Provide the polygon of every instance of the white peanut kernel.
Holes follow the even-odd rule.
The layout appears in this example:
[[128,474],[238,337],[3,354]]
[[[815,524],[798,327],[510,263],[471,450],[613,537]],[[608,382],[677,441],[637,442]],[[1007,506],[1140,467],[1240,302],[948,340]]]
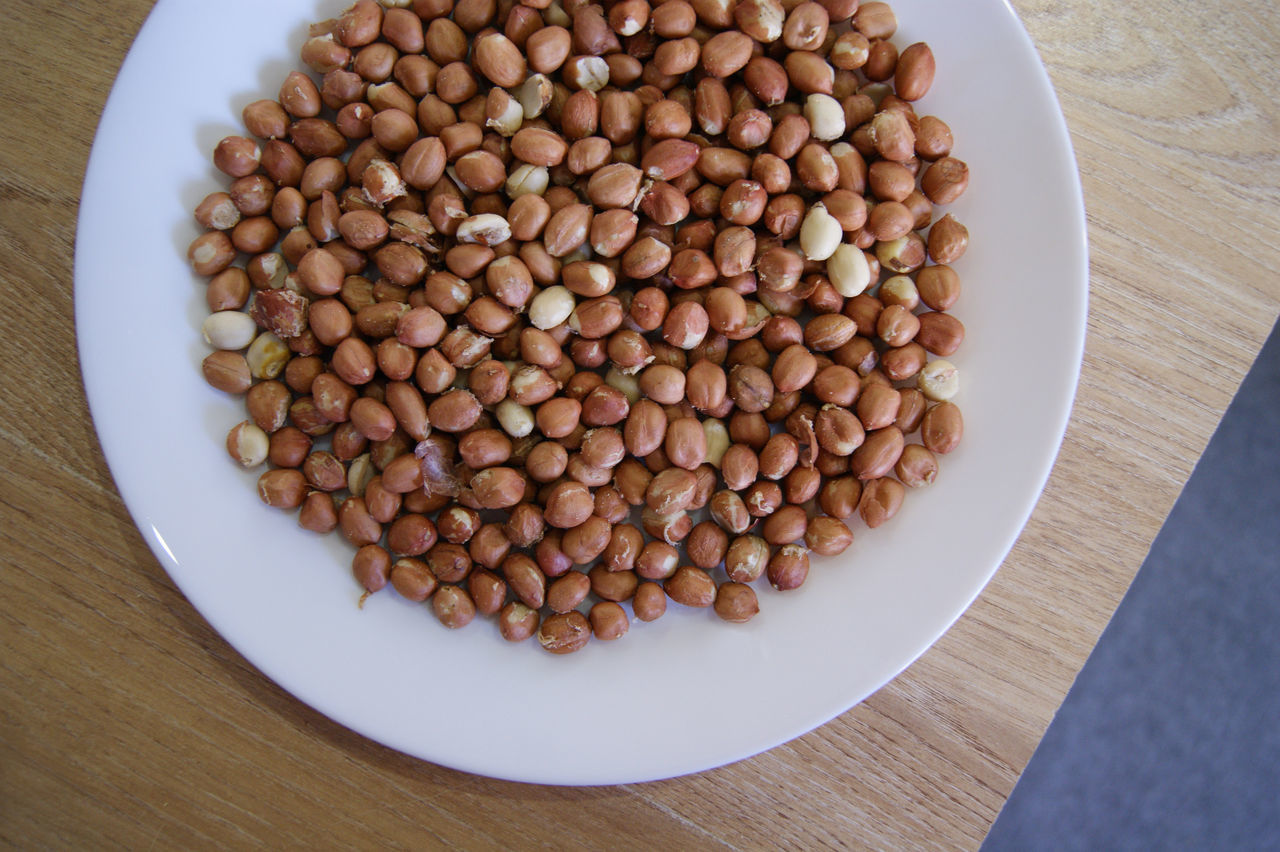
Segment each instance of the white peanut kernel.
[[843,235],[843,231],[838,220],[830,214],[821,202],[811,207],[800,228],[799,239],[801,248],[807,259],[815,261],[824,261],[831,257],[841,243]]
[[827,260],[828,278],[836,291],[846,298],[851,298],[865,291],[871,282],[870,269],[863,251],[848,243],[841,243]]
[[809,123],[813,137],[821,141],[829,141],[837,139],[844,135],[846,128],[846,122],[843,108],[837,100],[828,94],[814,93],[807,96],[804,108],[804,116]]
[[243,350],[252,343],[258,332],[257,322],[247,313],[235,310],[226,310],[211,313],[202,324],[202,333],[206,342],[217,350]]
[[927,399],[939,402],[950,400],[958,393],[960,383],[959,372],[955,365],[945,359],[936,359],[926,364],[921,370],[918,377],[918,386]]
[[562,285],[555,285],[545,289],[532,299],[529,309],[529,320],[536,327],[543,330],[550,329],[568,320],[577,304],[571,291]]

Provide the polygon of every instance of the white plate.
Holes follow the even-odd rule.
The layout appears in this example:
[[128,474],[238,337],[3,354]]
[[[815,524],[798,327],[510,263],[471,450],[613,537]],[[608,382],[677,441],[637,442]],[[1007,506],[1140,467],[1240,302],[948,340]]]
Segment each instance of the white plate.
[[331,718],[388,746],[452,768],[508,779],[569,785],[632,782],[694,772],[750,756],[814,729],[864,699],[922,654],[969,605],[1008,553],[1040,494],[1065,429],[1082,355],[1087,293],[1084,209],[1069,139],[1046,73],[1014,13],[998,1],[897,0],[900,46],[926,39],[937,55],[938,81],[919,108],[948,120],[973,176],[971,189],[953,209],[972,231],[972,249],[957,265],[967,288],[955,311],[967,324],[969,340],[954,359],[962,369],[966,437],[961,449],[944,459],[938,483],[909,497],[899,517],[876,532],[858,528],[855,545],[840,559],[817,559],[806,585],[791,594],[762,589],[760,616],[741,627],[674,605],[659,622],[637,623],[619,643],[595,642],[569,658],[548,655],[533,642],[509,647],[489,622],[449,633],[424,609],[385,591],[358,610],[346,543],[314,537],[257,500],[253,475],[234,468],[222,448],[227,429],[244,417],[241,403],[209,389],[201,379],[203,288],[184,263],[187,244],[199,232],[189,213],[203,195],[224,183],[209,162],[215,141],[240,130],[239,111],[249,100],[273,96],[295,58],[309,22],[337,14],[343,1],[160,0],[136,39],[105,108],[84,184],[76,257],[76,317],[85,386],[103,448],[122,496],[159,561],[208,622],[269,678]]

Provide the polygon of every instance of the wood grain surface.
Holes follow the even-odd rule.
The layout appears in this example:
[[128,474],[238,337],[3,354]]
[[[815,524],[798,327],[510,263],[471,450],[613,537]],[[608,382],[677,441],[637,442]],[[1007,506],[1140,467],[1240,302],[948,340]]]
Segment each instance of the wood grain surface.
[[167,848],[283,846],[529,848],[977,848],[1121,597],[1280,308],[1280,78],[1280,20],[1268,4],[1014,0],[1058,90],[1082,170],[1092,254],[1089,336],[1078,400],[1058,465],[1025,533],[979,601],[931,651],[868,701],[806,736],[749,760],[695,776],[642,785],[567,790],[499,782],[438,768],[372,743],[305,707],[250,667],[192,609],[148,551],[116,493],[93,432],[78,372],[73,323],[72,264],[79,191],[97,120],[120,62],[151,5],[146,0],[104,0],[92,4],[10,3],[0,41],[8,61],[0,80],[0,393],[6,462],[0,468],[0,841],[6,846]]

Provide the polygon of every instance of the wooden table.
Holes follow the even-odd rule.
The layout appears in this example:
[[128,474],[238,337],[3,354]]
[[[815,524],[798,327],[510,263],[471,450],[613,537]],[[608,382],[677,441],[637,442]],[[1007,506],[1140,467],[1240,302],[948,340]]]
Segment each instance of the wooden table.
[[774,847],[974,848],[980,843],[1139,566],[1151,542],[1273,322],[1280,304],[1280,108],[1274,58],[1280,51],[1280,18],[1243,0],[1206,4],[1014,0],[1059,92],[1083,174],[1092,252],[1092,313],[1079,397],[1057,468],[1027,529],[990,586],[954,629],[907,672],[851,712],[790,744],[726,768],[666,782],[609,788],[557,789],[493,781],[431,766],[368,741],[305,707],[249,666],[192,609],[148,551],[115,491],[90,423],[78,372],[72,316],[72,262],[79,189],[97,120],[119,64],[151,5],[147,0],[105,0],[91,4],[11,4],[1,42],[8,61],[0,82],[0,201],[2,422],[7,461],[0,472],[2,582],[0,601],[0,840],[19,846],[121,845],[131,848],[302,844],[495,847],[637,845],[681,848]]

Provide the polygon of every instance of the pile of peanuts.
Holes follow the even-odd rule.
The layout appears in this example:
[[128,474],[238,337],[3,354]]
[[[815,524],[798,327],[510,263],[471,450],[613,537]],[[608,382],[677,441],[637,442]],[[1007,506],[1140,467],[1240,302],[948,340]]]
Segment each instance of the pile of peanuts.
[[934,82],[935,60],[927,43],[895,47],[896,15],[886,3],[847,0],[359,0],[338,18],[313,26],[300,57],[312,73],[290,72],[276,97],[244,107],[246,134],[218,142],[213,163],[233,181],[198,204],[194,217],[207,229],[188,249],[194,271],[208,277],[205,378],[216,389],[244,397],[249,417],[227,434],[227,452],[246,469],[268,464],[257,483],[261,499],[319,534],[339,530],[356,548],[352,569],[366,596],[389,585],[452,628],[494,615],[502,637],[563,653],[626,634],[632,619],[656,620],[671,601],[744,623],[759,611],[755,580],[789,591],[805,582],[812,554],[838,555],[852,543],[851,517],[876,528],[898,513],[906,489],[928,485],[962,436],[957,370],[947,359],[963,341],[964,325],[948,312],[961,293],[953,263],[966,251],[968,230],[950,214],[935,218],[969,183],[946,123],[913,107]]

